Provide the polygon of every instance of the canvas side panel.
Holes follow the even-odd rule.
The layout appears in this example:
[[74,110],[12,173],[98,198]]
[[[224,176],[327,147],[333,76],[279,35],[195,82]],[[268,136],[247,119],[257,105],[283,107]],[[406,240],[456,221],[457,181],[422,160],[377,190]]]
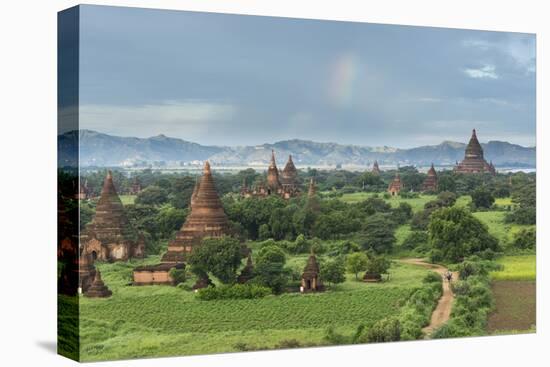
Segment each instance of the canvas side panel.
[[79,7],[74,7],[58,13],[58,148],[58,234],[57,243],[58,265],[58,329],[57,346],[59,354],[78,361],[80,357],[79,328],[79,304],[78,293],[79,275],[78,254],[79,220],[79,123],[78,114],[79,92]]

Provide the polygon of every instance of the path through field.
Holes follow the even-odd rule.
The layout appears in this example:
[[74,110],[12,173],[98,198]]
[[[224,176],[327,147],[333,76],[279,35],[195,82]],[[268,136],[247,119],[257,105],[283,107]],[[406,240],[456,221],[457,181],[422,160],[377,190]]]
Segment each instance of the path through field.
[[[443,293],[441,298],[439,299],[438,304],[432,314],[430,324],[423,329],[424,334],[428,337],[433,331],[441,326],[449,320],[451,312],[454,295],[448,282],[444,278],[443,283]],[[399,260],[402,262],[415,265],[427,267],[438,273],[442,276],[446,273],[448,269],[440,265],[428,263],[422,259],[416,258],[412,258],[408,259]],[[458,279],[458,273],[453,271],[453,280]]]

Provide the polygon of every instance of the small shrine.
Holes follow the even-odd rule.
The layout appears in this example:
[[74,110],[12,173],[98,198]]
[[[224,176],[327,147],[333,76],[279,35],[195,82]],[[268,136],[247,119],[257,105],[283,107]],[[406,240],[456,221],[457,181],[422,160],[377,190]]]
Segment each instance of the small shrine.
[[96,298],[104,298],[112,296],[112,291],[106,286],[102,280],[100,271],[96,268],[95,276],[91,285],[84,293],[85,297]]
[[319,275],[320,271],[319,265],[315,256],[312,249],[303,273],[301,283],[301,292],[308,292],[323,291],[324,287],[322,283]]

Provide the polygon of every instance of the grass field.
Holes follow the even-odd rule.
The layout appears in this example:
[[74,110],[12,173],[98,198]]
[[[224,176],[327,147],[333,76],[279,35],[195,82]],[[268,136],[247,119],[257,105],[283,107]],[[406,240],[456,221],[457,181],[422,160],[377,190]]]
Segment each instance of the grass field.
[[[409,199],[398,196],[384,199],[392,205],[392,207],[397,207],[401,202],[405,202],[411,205],[414,212],[419,211],[423,209],[425,204],[429,201],[435,199],[436,195],[421,195],[417,198],[413,198]],[[355,193],[345,194],[339,199],[347,203],[355,203],[360,202],[376,194],[372,193],[359,192]],[[382,197],[381,195],[378,196]]]
[[123,204],[123,205],[127,205],[134,204],[134,203],[136,196],[137,195],[119,195],[120,198]]
[[[197,301],[194,293],[174,287],[160,286],[127,286],[131,279],[131,269],[139,263],[155,263],[159,257],[152,257],[141,262],[119,263],[112,264],[98,263],[104,280],[114,294],[110,299],[80,299],[82,359],[88,361],[111,359],[226,352],[238,350],[237,344],[245,344],[262,349],[275,347],[284,340],[297,339],[305,345],[320,345],[328,327],[333,326],[339,331],[350,333],[360,324],[370,324],[384,317],[395,314],[414,289],[420,286],[427,269],[404,264],[393,264],[389,281],[376,284],[371,284],[355,281],[353,274],[348,274],[346,282],[327,292],[304,295],[293,293],[251,300],[211,301]],[[298,256],[290,259],[289,264],[304,265],[307,256]]]
[[536,283],[533,281],[494,281],[492,284],[492,291],[495,298],[495,311],[489,316],[487,330],[490,333],[504,334],[508,332],[517,333],[522,332],[532,332],[536,323]]
[[490,273],[493,280],[522,280],[527,281],[536,279],[536,255],[524,255],[520,256],[504,256],[496,261],[502,265],[504,270]]

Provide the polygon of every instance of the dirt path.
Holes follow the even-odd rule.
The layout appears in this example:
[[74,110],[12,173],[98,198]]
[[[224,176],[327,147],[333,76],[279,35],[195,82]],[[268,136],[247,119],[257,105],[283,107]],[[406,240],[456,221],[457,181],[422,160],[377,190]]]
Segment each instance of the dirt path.
[[[432,314],[430,324],[423,329],[423,331],[427,337],[436,329],[438,328],[448,321],[450,317],[454,296],[448,282],[444,278],[443,285],[443,293],[441,298],[440,298],[436,307]],[[428,263],[422,259],[415,258],[399,260],[404,263],[426,267],[438,273],[443,277],[444,273],[446,273],[448,269],[440,265]],[[458,273],[453,271],[453,280],[458,279]]]

